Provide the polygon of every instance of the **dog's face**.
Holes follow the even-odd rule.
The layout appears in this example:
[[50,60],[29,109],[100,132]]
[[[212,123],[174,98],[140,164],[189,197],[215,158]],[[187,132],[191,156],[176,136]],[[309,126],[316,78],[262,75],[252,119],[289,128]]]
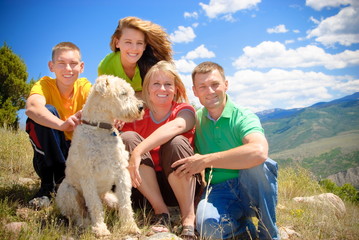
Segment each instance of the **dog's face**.
[[90,95],[95,95],[95,102],[92,104],[99,104],[104,114],[110,114],[111,118],[123,121],[130,122],[142,118],[143,114],[143,102],[135,97],[135,93],[131,85],[124,80],[120,78],[113,76],[106,75],[102,75],[97,78],[96,82],[93,86]]

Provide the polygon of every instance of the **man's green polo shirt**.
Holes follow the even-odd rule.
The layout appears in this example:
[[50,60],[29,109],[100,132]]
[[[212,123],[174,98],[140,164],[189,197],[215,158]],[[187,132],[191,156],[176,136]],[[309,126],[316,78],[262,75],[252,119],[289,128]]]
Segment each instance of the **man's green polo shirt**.
[[121,63],[120,51],[116,51],[118,52],[113,52],[109,54],[99,63],[98,68],[98,75],[113,75],[121,78],[127,81],[132,87],[135,91],[142,91],[142,78],[141,78],[139,69],[138,64],[136,67],[134,77],[131,79],[127,76],[123,68],[122,61]]
[[[206,108],[199,109],[196,114],[197,118],[195,138],[195,151],[200,154],[206,154],[224,151],[243,145],[242,139],[248,134],[256,132],[264,133],[264,132],[259,119],[254,113],[247,109],[235,105],[227,94],[227,102],[223,112],[219,119],[216,121],[210,117]],[[239,170],[213,168],[211,183],[214,184],[238,177]],[[210,169],[206,168],[206,180],[208,183],[208,180]]]

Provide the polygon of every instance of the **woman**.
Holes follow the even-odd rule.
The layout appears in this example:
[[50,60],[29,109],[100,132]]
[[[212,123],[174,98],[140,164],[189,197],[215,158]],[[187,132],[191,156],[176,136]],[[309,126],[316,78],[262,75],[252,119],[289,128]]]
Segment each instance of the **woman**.
[[176,71],[172,63],[165,61],[160,61],[149,70],[144,80],[143,89],[143,99],[148,107],[145,111],[143,119],[130,123],[126,123],[122,129],[123,132],[121,136],[131,156],[129,162],[129,169],[133,187],[137,189],[150,203],[154,211],[155,215],[163,225],[153,227],[154,231],[162,232],[168,230],[164,225],[169,222],[169,211],[166,205],[179,205],[182,218],[182,229],[181,237],[187,239],[195,239],[194,222],[195,218],[194,207],[194,200],[196,180],[192,177],[188,179],[179,177],[173,174],[174,169],[170,168],[171,164],[182,158],[193,155],[193,142],[195,119],[195,109],[189,104],[184,85]]
[[110,47],[113,52],[107,55],[100,63],[98,67],[98,75],[104,75],[102,74],[113,75],[122,78],[129,82],[135,91],[137,97],[141,98],[142,84],[142,80],[151,66],[161,60],[171,61],[172,57],[172,50],[168,35],[159,25],[134,17],[127,17],[120,20],[118,25],[114,33],[111,38]]

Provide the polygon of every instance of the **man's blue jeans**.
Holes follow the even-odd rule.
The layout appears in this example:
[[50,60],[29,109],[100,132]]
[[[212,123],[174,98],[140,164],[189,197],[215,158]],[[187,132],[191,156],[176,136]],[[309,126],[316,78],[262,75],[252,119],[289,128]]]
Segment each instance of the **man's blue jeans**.
[[[255,216],[259,219],[258,228],[258,234],[260,239],[279,239],[279,235],[276,223],[276,209],[278,188],[277,183],[277,175],[278,167],[276,162],[271,159],[267,159],[263,164],[252,168],[238,171],[240,177],[216,184],[209,185],[210,192],[205,190],[197,207],[196,218],[196,227],[201,236],[207,239],[231,239],[246,231],[254,232],[254,226],[250,219]],[[208,195],[206,199],[206,191]]]

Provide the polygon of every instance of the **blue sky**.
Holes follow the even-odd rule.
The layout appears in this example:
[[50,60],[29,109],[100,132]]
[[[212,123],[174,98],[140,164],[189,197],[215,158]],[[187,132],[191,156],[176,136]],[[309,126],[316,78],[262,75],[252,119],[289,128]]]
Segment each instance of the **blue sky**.
[[198,103],[193,96],[190,74],[194,66],[203,61],[215,61],[224,67],[229,84],[229,94],[234,101],[240,105],[248,107],[255,112],[268,109],[305,107],[320,101],[330,101],[359,91],[359,1],[355,0],[207,0],[200,1],[186,0],[173,1],[169,0],[150,1],[146,0],[127,1],[116,0],[64,0],[60,1],[44,0],[33,1],[27,0],[0,0],[0,40],[7,43],[26,63],[30,79],[37,79],[45,75],[53,76],[46,65],[51,58],[51,48],[61,41],[72,41],[80,47],[85,65],[85,72],[81,75],[88,78],[93,83],[97,76],[97,66],[103,57],[110,52],[109,41],[120,19],[127,16],[135,16],[152,21],[162,26],[171,37],[176,65],[188,90],[188,94],[193,102]]

